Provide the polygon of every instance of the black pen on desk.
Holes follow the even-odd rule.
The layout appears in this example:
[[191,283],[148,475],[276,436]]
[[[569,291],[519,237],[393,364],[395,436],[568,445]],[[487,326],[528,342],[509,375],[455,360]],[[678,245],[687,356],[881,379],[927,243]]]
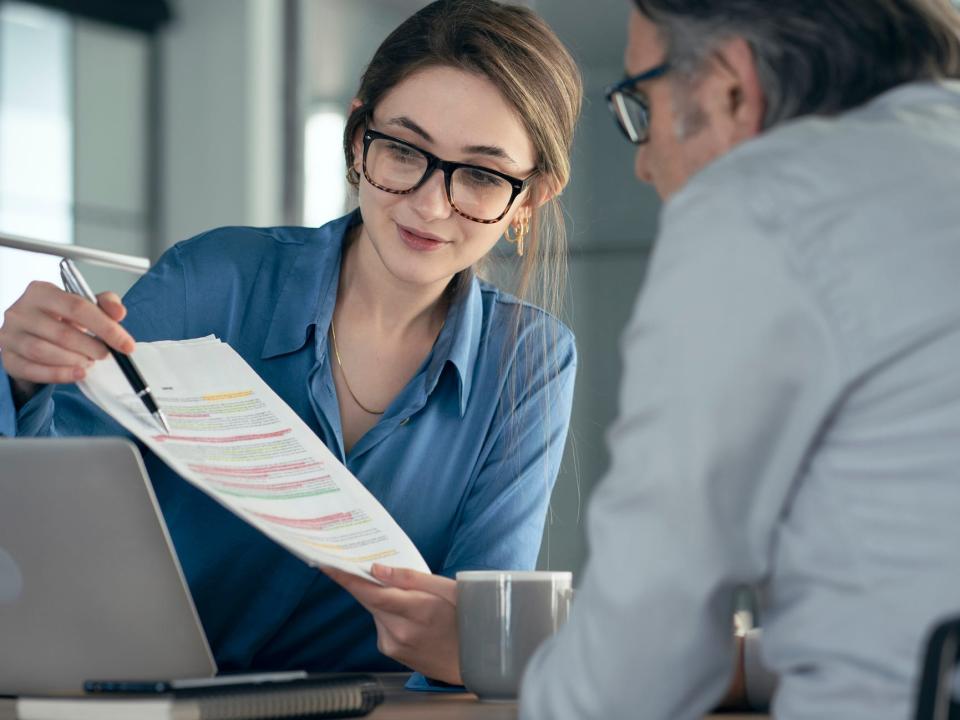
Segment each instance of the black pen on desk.
[[[150,389],[131,357],[114,349],[108,345],[107,348],[116,361],[131,387],[160,426],[164,433],[170,435],[170,430],[164,415],[153,397]],[[83,297],[94,304],[98,304],[96,297],[74,264],[70,259],[66,258],[60,262],[60,271],[65,289],[69,292]]]

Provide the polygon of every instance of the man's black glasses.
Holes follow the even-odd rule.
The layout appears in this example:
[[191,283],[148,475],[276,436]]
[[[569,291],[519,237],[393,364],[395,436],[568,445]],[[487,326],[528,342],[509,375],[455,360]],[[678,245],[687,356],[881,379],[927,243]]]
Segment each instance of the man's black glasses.
[[616,120],[618,126],[630,142],[637,145],[645,144],[649,137],[649,102],[645,95],[637,91],[635,87],[637,83],[663,76],[670,68],[669,63],[665,62],[642,73],[627,77],[606,89],[605,96],[610,110]]

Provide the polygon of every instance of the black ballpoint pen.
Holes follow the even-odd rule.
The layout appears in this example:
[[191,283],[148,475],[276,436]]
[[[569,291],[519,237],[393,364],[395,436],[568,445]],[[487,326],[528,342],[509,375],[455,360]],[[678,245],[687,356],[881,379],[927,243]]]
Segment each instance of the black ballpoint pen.
[[[108,350],[114,358],[133,390],[166,434],[170,435],[170,430],[164,415],[153,397],[150,389],[131,357],[108,346]],[[60,271],[65,289],[69,292],[80,296],[96,305],[98,300],[74,264],[70,259],[66,258],[60,262]]]

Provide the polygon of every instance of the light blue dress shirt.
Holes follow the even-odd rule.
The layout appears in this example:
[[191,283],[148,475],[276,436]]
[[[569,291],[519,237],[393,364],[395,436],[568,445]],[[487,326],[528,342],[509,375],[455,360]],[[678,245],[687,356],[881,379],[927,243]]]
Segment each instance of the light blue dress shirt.
[[521,718],[682,720],[700,718],[723,694],[732,673],[731,613],[735,587],[759,583],[766,593],[761,657],[781,677],[772,712],[779,720],[905,720],[910,717],[925,635],[936,620],[960,607],[960,83],[903,85],[840,117],[806,117],[763,134],[706,167],[666,204],[648,278],[622,342],[625,367],[619,417],[609,436],[613,464],[593,497],[588,516],[590,557],[569,623],[533,658],[522,689]]
[[[358,212],[319,228],[220,228],[174,246],[126,295],[127,329],[140,341],[191,338],[214,334],[232,346],[371,491],[409,535],[433,571],[450,576],[462,569],[534,568],[548,504],[561,459],[571,409],[576,360],[572,334],[554,318],[467,274],[460,284],[432,353],[378,422],[345,454],[327,341],[338,285],[342,247],[347,229],[360,220]],[[338,587],[180,478],[146,450],[145,462],[220,671],[302,668],[318,671],[400,669],[377,651],[375,629],[369,614]],[[8,435],[124,435],[125,431],[71,386],[48,387],[13,414],[8,378],[0,377],[0,433]]]

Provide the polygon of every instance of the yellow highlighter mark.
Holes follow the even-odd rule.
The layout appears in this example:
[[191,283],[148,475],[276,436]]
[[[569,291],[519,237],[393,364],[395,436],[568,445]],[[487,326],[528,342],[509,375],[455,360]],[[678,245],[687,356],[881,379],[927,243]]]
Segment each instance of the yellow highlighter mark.
[[303,539],[301,540],[304,544],[330,551],[338,551],[342,552],[344,549],[342,545],[338,543],[324,543]]
[[238,391],[207,395],[203,395],[202,398],[205,401],[217,401],[240,398],[249,396],[253,394],[253,390],[246,390],[244,391]]

